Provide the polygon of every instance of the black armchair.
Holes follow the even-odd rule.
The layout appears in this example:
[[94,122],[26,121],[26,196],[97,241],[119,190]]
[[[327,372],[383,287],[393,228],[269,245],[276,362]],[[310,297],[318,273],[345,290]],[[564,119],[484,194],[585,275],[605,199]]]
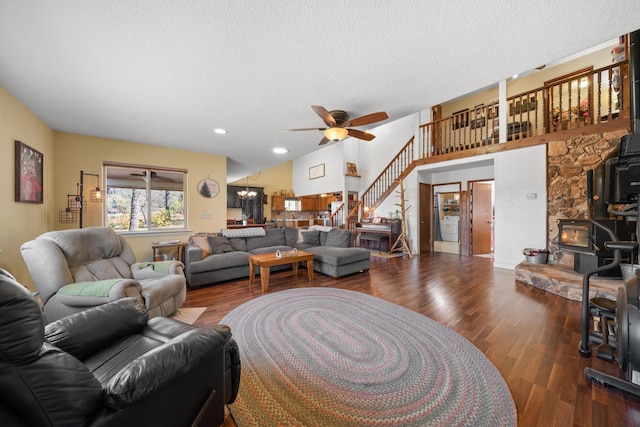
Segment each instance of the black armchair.
[[0,269],[0,425],[67,426],[188,426],[200,421],[208,426],[220,425],[224,420],[224,404],[233,402],[239,382],[240,366],[237,349],[228,327],[220,325],[216,330],[195,327],[163,317],[148,319],[147,313],[140,310],[134,298],[127,298],[93,308],[64,318],[45,326],[40,306],[29,291],[13,279],[9,274]]

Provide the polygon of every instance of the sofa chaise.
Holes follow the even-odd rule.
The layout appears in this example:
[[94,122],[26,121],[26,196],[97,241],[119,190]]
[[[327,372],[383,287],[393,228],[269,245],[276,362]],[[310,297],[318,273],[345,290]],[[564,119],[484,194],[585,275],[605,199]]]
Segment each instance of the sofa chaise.
[[[219,234],[199,234],[191,236],[185,251],[185,273],[188,285],[193,288],[249,276],[249,257],[253,254],[257,254],[296,249],[308,251],[314,254],[314,271],[336,278],[362,271],[368,271],[370,264],[370,252],[365,249],[351,246],[352,234],[348,230],[326,227],[312,227],[308,229],[286,227],[266,230],[259,228],[233,229],[223,229]],[[272,271],[291,269],[291,265],[272,266]]]

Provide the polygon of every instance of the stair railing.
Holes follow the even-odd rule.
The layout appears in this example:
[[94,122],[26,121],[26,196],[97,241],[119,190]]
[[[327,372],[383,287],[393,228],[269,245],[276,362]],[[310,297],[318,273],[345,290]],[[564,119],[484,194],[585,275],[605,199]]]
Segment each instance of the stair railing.
[[342,228],[342,227],[344,223],[344,210],[345,212],[344,206],[345,206],[344,202],[333,212],[331,212],[329,217],[331,222],[331,226],[333,227]]
[[414,139],[416,138],[412,137],[372,183],[363,193],[360,199],[360,215],[365,216],[364,209],[372,210],[398,186],[399,180],[408,174],[408,171],[412,170],[414,166]]

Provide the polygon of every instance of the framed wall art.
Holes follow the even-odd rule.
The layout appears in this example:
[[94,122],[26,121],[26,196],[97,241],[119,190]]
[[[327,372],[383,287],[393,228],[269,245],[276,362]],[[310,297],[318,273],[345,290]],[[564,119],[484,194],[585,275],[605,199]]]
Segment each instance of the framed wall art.
[[452,115],[452,130],[455,130],[469,126],[469,109],[465,109],[460,111],[454,112]]
[[309,178],[310,180],[320,178],[325,176],[325,165],[324,163],[309,168]]
[[486,120],[484,116],[483,117],[479,117],[471,121],[471,129],[475,129],[477,128],[484,127],[486,123]]
[[16,140],[15,143],[15,202],[43,204],[43,154],[36,150],[21,142]]
[[197,185],[198,193],[202,196],[208,198],[212,198],[216,197],[219,193],[220,189],[219,184],[214,180],[210,178],[207,178],[200,181]]

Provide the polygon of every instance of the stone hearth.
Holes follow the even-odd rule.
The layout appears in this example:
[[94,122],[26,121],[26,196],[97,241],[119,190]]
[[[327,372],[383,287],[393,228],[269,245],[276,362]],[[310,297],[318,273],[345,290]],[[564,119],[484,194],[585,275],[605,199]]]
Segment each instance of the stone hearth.
[[[515,273],[516,280],[565,298],[575,301],[582,301],[582,283],[583,275],[566,266],[549,264],[532,264],[523,262],[516,266]],[[621,279],[602,278],[595,275],[590,278],[590,290],[589,294],[590,298],[597,297],[602,297],[616,301],[618,287],[624,283]]]
[[549,141],[547,154],[548,168],[548,249],[555,259],[554,263],[570,268],[573,266],[573,253],[558,249],[558,219],[581,219],[587,217],[587,202],[586,179],[587,170],[593,170],[616,152],[622,137],[629,132],[623,130],[598,134],[577,136],[566,140],[561,139]]

